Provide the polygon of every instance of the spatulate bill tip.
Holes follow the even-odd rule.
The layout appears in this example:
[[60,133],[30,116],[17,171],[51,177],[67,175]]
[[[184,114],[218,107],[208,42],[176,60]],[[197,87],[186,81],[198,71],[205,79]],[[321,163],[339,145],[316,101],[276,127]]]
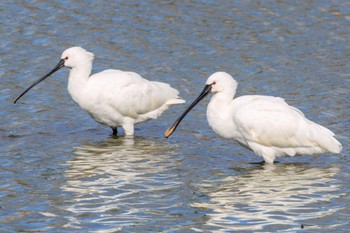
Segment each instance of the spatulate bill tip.
[[13,104],[16,104],[19,98],[17,97],[13,100]]
[[172,127],[168,128],[164,134],[164,137],[167,138],[174,132],[175,128],[173,125]]

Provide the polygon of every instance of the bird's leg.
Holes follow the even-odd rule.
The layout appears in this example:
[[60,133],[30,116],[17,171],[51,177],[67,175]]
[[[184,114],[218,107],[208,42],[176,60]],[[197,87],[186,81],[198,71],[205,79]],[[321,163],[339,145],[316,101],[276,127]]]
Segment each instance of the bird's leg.
[[[267,162],[263,160],[264,161],[258,162],[253,162],[249,164],[258,165],[262,165],[269,164],[271,163],[267,163]],[[271,164],[278,164],[279,162],[280,161],[275,161]]]
[[264,160],[260,162],[252,162],[249,164],[258,165],[264,165],[266,162]]
[[123,130],[124,129],[125,136],[133,136],[134,132],[134,119],[127,117],[126,118],[125,116],[124,121],[122,125]]
[[118,131],[117,127],[113,128],[112,127],[113,132],[113,136],[117,136],[118,132]]

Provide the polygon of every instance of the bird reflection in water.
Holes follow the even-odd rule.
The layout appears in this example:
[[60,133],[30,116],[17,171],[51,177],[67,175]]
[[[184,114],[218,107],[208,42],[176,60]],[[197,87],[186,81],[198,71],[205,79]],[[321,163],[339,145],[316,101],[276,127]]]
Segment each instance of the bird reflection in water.
[[176,177],[174,170],[179,162],[179,157],[175,156],[175,149],[176,145],[168,145],[167,143],[148,140],[138,137],[133,138],[127,137],[121,138],[111,138],[97,144],[86,144],[76,148],[74,152],[77,156],[72,160],[67,162],[68,167],[65,173],[66,181],[62,188],[67,194],[72,195],[71,201],[63,208],[73,214],[70,220],[70,227],[78,227],[85,224],[92,219],[98,219],[99,224],[108,225],[114,228],[117,223],[119,227],[127,226],[135,223],[135,219],[140,223],[149,221],[151,216],[157,213],[150,213],[150,209],[157,210],[164,208],[164,213],[159,213],[166,216],[166,212],[174,203],[168,200],[166,195],[162,197],[161,194],[169,194],[176,193],[180,184]]
[[253,232],[260,231],[275,232],[279,230],[295,228],[313,229],[319,227],[314,220],[319,223],[342,207],[336,204],[332,205],[326,204],[342,196],[342,184],[335,178],[340,169],[336,166],[320,167],[306,163],[295,164],[259,165],[238,165],[232,168],[234,175],[217,175],[213,170],[199,169],[189,171],[193,166],[183,166],[184,157],[177,155],[177,145],[171,145],[138,137],[110,139],[96,144],[85,144],[75,149],[76,158],[67,162],[67,168],[65,172],[66,181],[61,190],[72,198],[62,205],[63,211],[68,211],[68,227],[77,228],[91,224],[92,218],[96,226],[115,231],[128,229],[132,226],[137,230],[141,230],[143,225],[149,225],[151,221],[163,226],[177,221],[178,225],[185,224],[190,219],[196,223],[191,229],[195,231],[234,231]]
[[241,168],[237,168],[243,174],[236,176],[229,176],[221,180],[219,185],[217,179],[214,184],[211,180],[205,181],[200,185],[199,192],[206,196],[205,202],[199,202],[193,203],[193,206],[206,212],[208,212],[206,226],[210,228],[225,230],[231,229],[240,230],[265,230],[270,231],[289,229],[293,226],[300,229],[301,226],[318,227],[307,224],[314,218],[319,219],[337,211],[340,207],[328,208],[322,207],[322,203],[329,202],[332,198],[337,198],[341,196],[340,185],[337,180],[333,178],[340,170],[336,167],[321,168],[315,167],[306,167],[305,164],[280,164],[276,166],[267,163],[258,170],[255,165],[251,170],[245,171]]

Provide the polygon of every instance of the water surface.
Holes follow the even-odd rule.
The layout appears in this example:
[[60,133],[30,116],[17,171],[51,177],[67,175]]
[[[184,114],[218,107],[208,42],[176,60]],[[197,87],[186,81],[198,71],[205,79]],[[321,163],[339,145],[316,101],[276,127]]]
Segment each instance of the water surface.
[[[349,173],[350,88],[349,73],[350,3],[346,1],[306,1],[295,3],[288,1],[98,1],[91,2],[73,1],[35,1],[14,2],[5,0],[0,3],[1,40],[0,47],[1,104],[0,145],[0,232],[11,232],[240,232],[347,232],[350,226]],[[95,53],[93,73],[109,68],[135,71],[146,78],[169,83],[180,91],[180,95],[189,102],[199,94],[208,76],[218,70],[226,71],[236,77],[239,84],[238,95],[251,94],[263,94],[284,97],[287,102],[303,111],[308,118],[330,128],[337,136],[344,148],[341,154],[282,158],[277,165],[256,165],[261,159],[232,141],[221,139],[210,130],[205,117],[206,101],[197,106],[169,139],[163,139],[163,133],[184,109],[185,105],[172,107],[157,120],[137,126],[134,138],[111,137],[111,130],[96,123],[72,101],[66,90],[68,70],[62,70],[32,90],[15,105],[11,104],[15,96],[54,66],[65,48],[79,45]]]

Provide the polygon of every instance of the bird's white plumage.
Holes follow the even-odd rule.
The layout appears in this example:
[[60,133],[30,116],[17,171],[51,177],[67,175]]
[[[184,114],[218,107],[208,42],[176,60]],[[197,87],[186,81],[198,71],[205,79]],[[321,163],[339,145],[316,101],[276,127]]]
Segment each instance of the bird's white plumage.
[[73,99],[82,109],[86,110],[93,119],[100,123],[114,128],[122,126],[126,135],[133,135],[134,131],[134,125],[151,119],[155,119],[163,113],[171,105],[186,102],[178,96],[178,91],[167,84],[159,82],[149,81],[143,78],[136,73],[110,69],[90,76],[94,55],[79,47],[72,47],[63,52],[62,57],[65,61],[64,65],[71,68],[69,76],[68,86],[68,90]]
[[273,163],[276,157],[286,155],[293,156],[297,154],[312,154],[328,152],[339,153],[342,149],[341,145],[334,137],[334,133],[326,128],[307,119],[301,111],[287,104],[282,98],[269,96],[253,95],[248,95],[234,98],[237,86],[237,82],[228,74],[223,72],[217,72],[209,77],[206,84],[211,86],[211,92],[216,93],[210,100],[207,109],[207,119],[209,124],[213,131],[224,138],[235,139],[243,146],[253,151],[258,155],[262,156],[266,162]]

